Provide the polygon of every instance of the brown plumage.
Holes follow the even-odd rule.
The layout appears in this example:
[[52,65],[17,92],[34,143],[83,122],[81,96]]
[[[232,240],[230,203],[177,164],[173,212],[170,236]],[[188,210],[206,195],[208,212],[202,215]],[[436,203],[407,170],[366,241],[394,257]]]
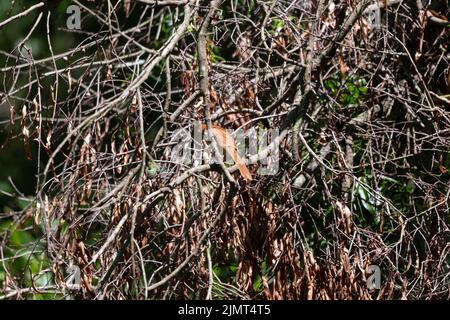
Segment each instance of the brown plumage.
[[[240,157],[237,151],[237,147],[234,140],[228,132],[222,128],[216,125],[212,125],[211,130],[217,142],[220,147],[226,150],[226,151],[231,157],[237,166],[239,171],[244,178],[249,181],[253,180],[250,172],[244,162]],[[207,126],[204,124],[201,125],[202,130],[207,130]]]

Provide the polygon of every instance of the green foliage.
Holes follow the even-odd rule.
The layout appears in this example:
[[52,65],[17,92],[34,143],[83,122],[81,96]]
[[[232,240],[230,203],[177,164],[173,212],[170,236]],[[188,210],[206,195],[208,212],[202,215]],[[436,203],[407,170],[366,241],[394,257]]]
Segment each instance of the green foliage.
[[216,63],[221,62],[227,60],[221,56],[221,54],[220,49],[216,46],[212,44],[210,44],[209,49],[210,54],[210,58],[211,62]]
[[[414,184],[407,182],[403,182],[398,179],[394,179],[385,175],[381,175],[378,177],[379,181],[377,190],[372,185],[373,177],[369,172],[365,172],[355,183],[353,195],[354,203],[353,203],[355,212],[359,213],[357,216],[361,227],[370,227],[375,230],[380,224],[380,215],[384,207],[385,203],[384,197],[390,200],[395,207],[406,214],[410,213],[410,198],[414,191]],[[379,197],[375,195],[379,193]]]
[[341,81],[338,76],[336,77],[327,79],[324,82],[325,87],[330,95],[340,104],[345,107],[346,106],[358,104],[362,100],[367,97],[368,91],[367,84],[364,78],[356,77],[351,77]]
[[233,283],[235,280],[237,268],[237,266],[235,262],[231,262],[230,264],[225,265],[217,263],[213,266],[213,270],[216,276],[222,281],[226,283]]
[[[32,286],[31,277],[33,275],[33,282],[35,286],[44,286],[49,284],[52,280],[51,273],[47,272],[42,273],[41,270],[49,267],[43,247],[35,241],[40,236],[30,229],[33,222],[29,221],[19,230],[15,222],[11,220],[7,220],[0,224],[0,234],[8,234],[7,241],[3,249],[3,254],[5,259],[0,266],[0,286],[3,286],[3,282],[6,278],[6,271],[11,276],[20,278],[23,286]],[[16,257],[13,259],[7,259],[12,257]]]

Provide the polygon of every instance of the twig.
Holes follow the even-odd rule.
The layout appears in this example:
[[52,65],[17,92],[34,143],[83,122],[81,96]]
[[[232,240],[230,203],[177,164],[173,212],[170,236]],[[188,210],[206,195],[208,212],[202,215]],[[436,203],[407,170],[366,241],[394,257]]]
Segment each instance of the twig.
[[7,19],[2,22],[0,22],[0,28],[1,28],[5,25],[16,19],[23,17],[27,15],[34,10],[43,6],[44,6],[44,2],[41,2],[36,4],[24,11],[14,16]]

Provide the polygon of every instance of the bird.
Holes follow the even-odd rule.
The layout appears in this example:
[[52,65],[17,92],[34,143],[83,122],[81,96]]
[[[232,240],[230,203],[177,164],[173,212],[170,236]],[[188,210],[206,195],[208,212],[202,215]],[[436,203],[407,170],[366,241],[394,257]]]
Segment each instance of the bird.
[[[234,140],[231,136],[226,130],[221,127],[216,125],[212,125],[211,132],[214,136],[219,147],[225,149],[228,154],[234,161],[240,173],[245,180],[250,181],[252,180],[252,176],[245,163],[241,158],[238,153],[236,144]],[[206,124],[201,124],[201,130],[206,130],[208,129]]]

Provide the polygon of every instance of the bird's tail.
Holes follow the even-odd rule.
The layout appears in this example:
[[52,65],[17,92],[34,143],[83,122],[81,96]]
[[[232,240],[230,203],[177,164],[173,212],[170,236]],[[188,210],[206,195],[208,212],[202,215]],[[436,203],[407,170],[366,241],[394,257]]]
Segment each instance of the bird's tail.
[[[226,151],[231,157],[235,163],[240,173],[244,179],[250,181],[252,180],[252,176],[245,163],[238,154],[236,145],[234,140],[228,132],[219,126],[213,125],[212,130],[217,142],[221,148],[225,149]],[[207,126],[203,124],[201,129],[205,130]]]

